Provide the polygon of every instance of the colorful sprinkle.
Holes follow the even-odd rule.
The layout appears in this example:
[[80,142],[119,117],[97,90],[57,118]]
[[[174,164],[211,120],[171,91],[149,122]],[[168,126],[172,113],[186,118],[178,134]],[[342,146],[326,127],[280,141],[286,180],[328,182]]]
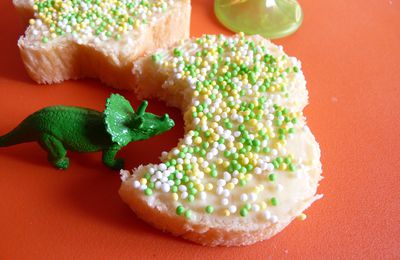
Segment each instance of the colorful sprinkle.
[[80,1],[74,0],[34,0],[34,15],[35,19],[31,19],[28,23],[32,26],[40,33],[44,43],[46,43],[43,37],[48,37],[55,31],[54,38],[68,33],[78,40],[78,42],[87,40],[91,37],[100,40],[114,39],[119,41],[124,33],[135,30],[153,21],[157,15],[166,11],[168,7],[173,4],[174,0],[111,0],[84,0]]
[[[150,175],[146,180],[154,185],[143,183],[135,188],[159,189],[165,192],[173,193],[174,203],[181,204],[176,210],[176,214],[186,216],[198,211],[232,217],[235,216],[264,215],[266,220],[275,223],[279,220],[274,208],[267,205],[278,206],[278,199],[274,196],[284,188],[279,182],[281,175],[290,176],[284,174],[302,167],[301,162],[286,150],[286,143],[299,128],[297,124],[303,113],[291,110],[287,104],[290,97],[290,84],[300,70],[299,62],[276,50],[272,51],[267,47],[242,34],[233,37],[206,35],[193,42],[183,42],[169,54],[163,53],[154,54],[151,58],[161,73],[172,75],[193,91],[191,103],[184,116],[189,130],[186,136],[172,151],[163,153],[162,164],[149,167],[148,171]],[[255,179],[258,184],[252,188]]]

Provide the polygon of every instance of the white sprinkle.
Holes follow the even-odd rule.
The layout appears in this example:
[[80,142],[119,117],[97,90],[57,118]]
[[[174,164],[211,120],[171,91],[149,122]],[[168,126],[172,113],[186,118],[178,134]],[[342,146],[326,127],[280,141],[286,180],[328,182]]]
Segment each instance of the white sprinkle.
[[168,192],[170,191],[170,187],[167,183],[163,183],[161,188],[163,192],[167,193]]
[[258,212],[260,210],[260,206],[257,204],[253,204],[252,207],[253,211]]
[[230,192],[228,189],[225,189],[223,192],[223,196],[225,197],[229,197],[231,193]]
[[167,168],[166,164],[162,163],[159,165],[159,169],[162,171],[165,171]]
[[274,169],[274,165],[272,163],[268,163],[266,169],[268,171],[273,171]]
[[225,172],[223,173],[224,175],[224,180],[227,182],[231,180],[231,178],[232,178],[230,173],[229,172]]
[[226,181],[224,179],[220,179],[217,181],[217,185],[222,187],[226,185]]
[[257,199],[257,195],[254,193],[250,193],[249,196],[250,201],[255,202]]
[[[231,182],[236,185],[237,183],[238,185],[238,181],[239,182],[237,178],[233,178]],[[235,175],[236,170],[233,174]],[[236,172],[236,177],[238,175]]]
[[161,153],[161,158],[166,158],[168,156],[168,152],[164,151]]
[[176,178],[180,180],[183,178],[183,174],[181,172],[177,172],[176,174]]
[[182,199],[186,199],[188,197],[188,193],[185,191],[186,192],[182,192],[181,197]]
[[237,211],[237,207],[235,205],[231,205],[230,207],[229,205],[229,210],[231,213],[235,213]]
[[240,200],[244,202],[248,200],[248,195],[245,193],[243,193],[242,195],[241,193]]
[[273,215],[270,219],[271,222],[275,224],[276,223],[278,222],[278,217],[275,215]]
[[270,211],[267,210],[263,212],[263,214],[266,220],[270,220],[271,216],[271,215]]
[[163,176],[161,171],[157,171],[155,174],[155,175],[157,179],[161,179]]
[[201,193],[200,191],[200,199],[204,201],[205,199],[206,201],[207,196],[206,192],[202,191]]

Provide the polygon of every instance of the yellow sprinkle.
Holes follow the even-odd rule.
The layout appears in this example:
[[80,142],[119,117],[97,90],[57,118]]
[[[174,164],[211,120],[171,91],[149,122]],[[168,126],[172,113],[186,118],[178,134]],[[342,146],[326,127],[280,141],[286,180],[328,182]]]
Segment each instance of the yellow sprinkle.
[[230,216],[230,211],[227,209],[225,209],[223,213],[224,213],[225,216]]
[[35,24],[35,20],[34,19],[30,19],[29,22],[30,25],[34,25]]
[[246,165],[249,163],[249,158],[245,157],[246,158],[243,158],[242,162],[245,166]]
[[143,185],[147,184],[147,179],[143,178],[141,178],[140,181],[141,184]]
[[283,171],[287,169],[287,164],[286,163],[282,163],[280,166],[280,170],[284,170]]
[[301,213],[297,218],[302,221],[304,221],[307,217],[307,215],[303,213]]
[[223,165],[226,169],[228,167],[230,163],[228,161],[224,161],[223,164]]
[[198,136],[199,137],[196,137],[194,141],[196,144],[200,144],[202,142],[202,138]]
[[179,197],[177,193],[172,193],[172,196],[173,200],[177,201],[179,198]]
[[204,191],[204,185],[200,183],[198,184],[197,185],[197,190],[201,192],[202,191]]
[[234,189],[235,185],[234,184],[230,182],[231,183],[229,183],[226,185],[227,189],[232,190]]
[[182,171],[183,169],[183,168],[181,164],[178,164],[176,167],[177,170]]
[[264,210],[267,208],[267,203],[263,201],[260,203],[260,206],[263,211]]
[[223,162],[222,158],[218,158],[217,161],[218,166],[219,165],[223,164],[224,160]]
[[238,149],[242,149],[243,148],[243,144],[239,142],[237,143],[236,144],[236,148]]
[[207,191],[211,191],[213,188],[213,184],[209,183],[208,182],[205,186],[205,188]]
[[252,119],[249,121],[250,125],[255,126],[257,125],[257,120],[253,118],[254,119]]

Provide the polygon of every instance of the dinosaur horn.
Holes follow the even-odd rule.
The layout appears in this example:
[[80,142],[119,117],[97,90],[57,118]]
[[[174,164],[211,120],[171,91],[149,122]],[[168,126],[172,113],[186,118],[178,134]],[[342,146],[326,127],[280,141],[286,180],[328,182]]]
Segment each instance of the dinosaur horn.
[[145,99],[140,105],[137,111],[138,116],[142,116],[144,113],[148,105],[148,103]]

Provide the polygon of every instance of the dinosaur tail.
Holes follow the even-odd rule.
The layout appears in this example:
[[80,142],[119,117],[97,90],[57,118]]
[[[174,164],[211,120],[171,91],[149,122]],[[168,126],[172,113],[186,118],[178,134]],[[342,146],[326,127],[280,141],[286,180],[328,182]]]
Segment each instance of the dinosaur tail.
[[25,130],[22,123],[20,125],[10,132],[2,136],[0,136],[0,147],[5,147],[14,145],[22,143],[29,142],[34,140],[33,136],[28,134]]

